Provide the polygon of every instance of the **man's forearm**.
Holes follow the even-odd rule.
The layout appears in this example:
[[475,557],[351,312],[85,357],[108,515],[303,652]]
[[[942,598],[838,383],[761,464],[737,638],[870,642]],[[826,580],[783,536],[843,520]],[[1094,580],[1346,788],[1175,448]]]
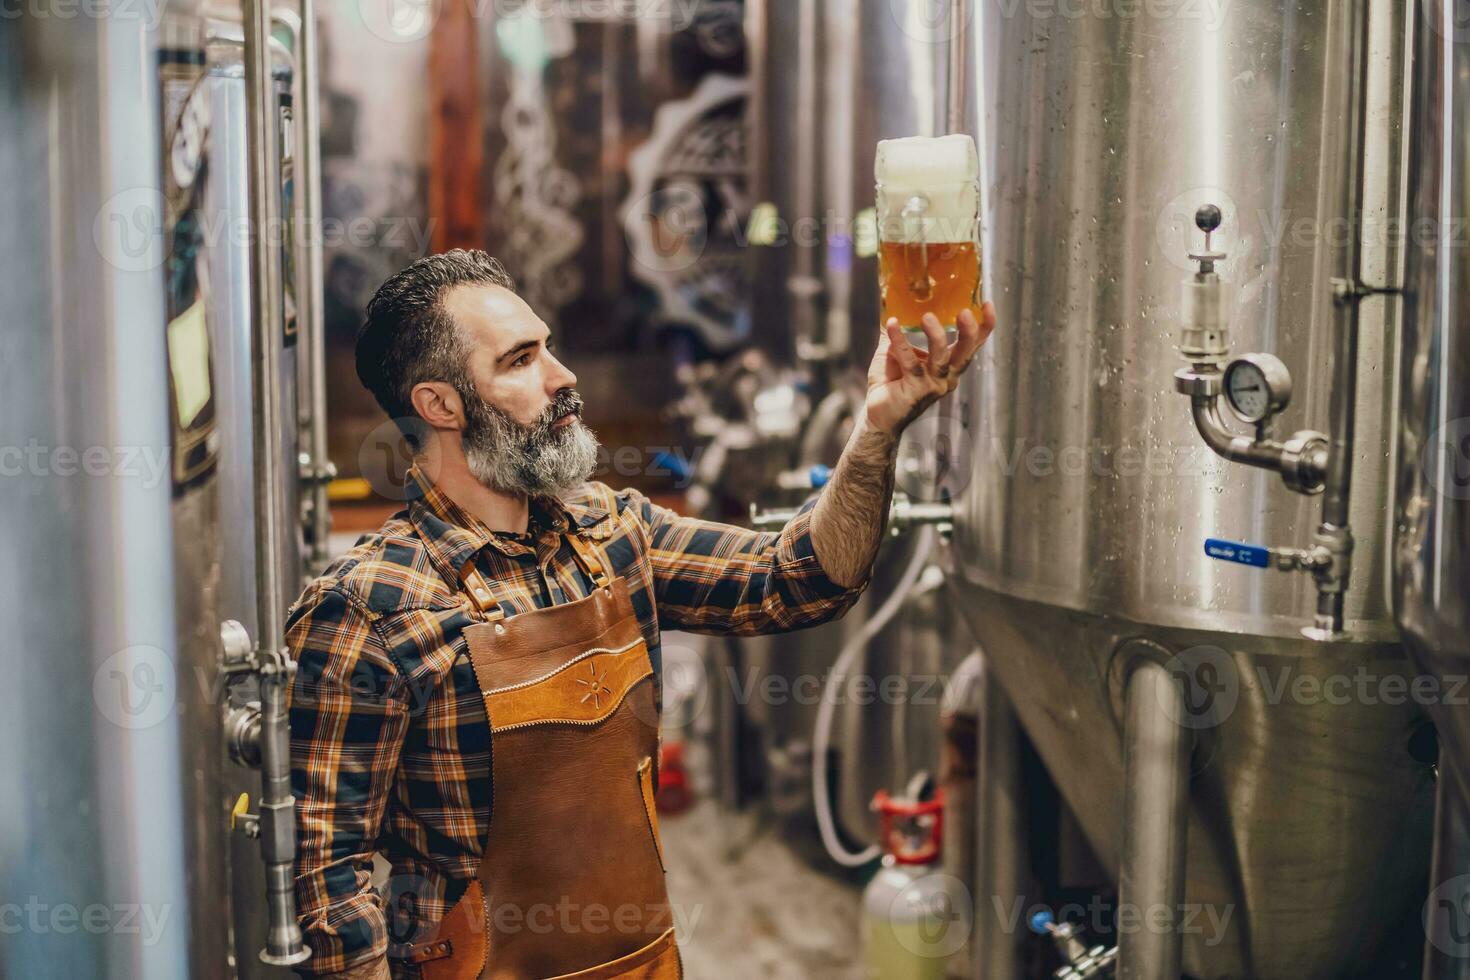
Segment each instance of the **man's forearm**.
[[895,481],[897,438],[872,426],[861,411],[856,426],[812,514],[811,535],[817,559],[829,578],[838,585],[849,587],[856,585],[867,575],[875,559],[889,510]]

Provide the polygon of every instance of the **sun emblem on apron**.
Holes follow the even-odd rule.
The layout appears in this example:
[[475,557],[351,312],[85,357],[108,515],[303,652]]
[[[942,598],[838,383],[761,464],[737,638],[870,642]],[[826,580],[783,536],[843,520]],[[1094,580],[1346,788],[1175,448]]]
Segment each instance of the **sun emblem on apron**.
[[600,710],[600,699],[602,695],[611,693],[603,682],[606,675],[599,676],[595,662],[589,662],[589,672],[590,680],[578,678],[577,683],[589,689],[578,703],[584,703],[589,700],[593,701],[595,710]]

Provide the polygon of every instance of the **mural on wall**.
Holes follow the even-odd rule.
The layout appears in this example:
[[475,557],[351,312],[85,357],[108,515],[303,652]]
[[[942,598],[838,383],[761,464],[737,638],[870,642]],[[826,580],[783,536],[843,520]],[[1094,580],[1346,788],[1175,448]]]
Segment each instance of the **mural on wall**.
[[[744,145],[739,106],[746,68],[742,1],[618,5],[499,1],[476,5],[485,163],[483,170],[484,248],[504,260],[522,295],[551,326],[596,419],[599,435],[608,446],[666,444],[670,433],[661,411],[674,385],[644,400],[625,397],[649,376],[672,377],[675,361],[726,350],[741,326],[739,271],[717,233],[699,260],[672,281],[652,275],[636,257],[625,216],[635,196],[672,193],[703,201],[712,223],[730,208],[744,221]],[[383,414],[356,380],[352,351],[365,304],[382,280],[430,250],[433,228],[428,195],[429,111],[427,79],[432,7],[407,2],[405,16],[365,17],[376,5],[341,4],[322,7],[322,147],[331,452],[344,476],[362,476],[364,446],[382,438]],[[638,474],[618,474],[623,482],[639,483]]]

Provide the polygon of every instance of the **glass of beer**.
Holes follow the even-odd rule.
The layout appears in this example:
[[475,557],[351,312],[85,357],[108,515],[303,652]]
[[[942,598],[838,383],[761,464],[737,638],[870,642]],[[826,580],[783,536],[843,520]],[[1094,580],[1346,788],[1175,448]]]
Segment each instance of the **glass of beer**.
[[952,338],[960,311],[968,308],[978,314],[981,297],[981,261],[979,243],[979,167],[975,142],[968,134],[957,134],[940,137],[916,137],[879,141],[875,165],[876,195],[880,256],[879,268],[882,323],[896,317],[916,347],[928,346],[920,324],[924,315],[933,312]]

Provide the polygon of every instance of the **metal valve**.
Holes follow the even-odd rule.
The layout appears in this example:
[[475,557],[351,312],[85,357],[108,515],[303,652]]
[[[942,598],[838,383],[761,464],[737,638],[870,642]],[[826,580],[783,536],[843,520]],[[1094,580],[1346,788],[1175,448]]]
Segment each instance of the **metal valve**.
[[1099,944],[1089,948],[1082,940],[1080,928],[1071,923],[1057,923],[1051,910],[1042,910],[1033,914],[1028,924],[1034,933],[1051,936],[1064,965],[1053,972],[1053,980],[1094,980],[1115,976],[1118,947],[1105,947]]
[[[1350,572],[1352,537],[1346,525],[1346,481],[1340,478],[1329,491],[1333,472],[1346,473],[1345,459],[1350,460],[1350,439],[1336,439],[1314,430],[1300,430],[1278,443],[1273,436],[1274,421],[1290,404],[1293,384],[1290,371],[1280,359],[1269,353],[1250,353],[1230,361],[1224,289],[1214,266],[1226,256],[1212,248],[1211,237],[1224,219],[1219,208],[1208,203],[1198,210],[1194,220],[1206,238],[1203,250],[1189,254],[1200,270],[1185,283],[1180,352],[1189,365],[1175,373],[1175,389],[1190,398],[1193,421],[1203,441],[1224,459],[1277,472],[1290,490],[1306,495],[1325,494],[1324,518],[1309,549],[1271,548],[1211,539],[1204,544],[1210,558],[1258,567],[1311,573],[1317,586],[1319,608],[1313,626],[1301,631],[1311,639],[1330,639],[1342,630],[1343,597]],[[1231,416],[1254,427],[1254,436],[1239,434],[1228,425],[1220,408],[1222,394]],[[1333,433],[1350,429],[1341,418],[1334,418]],[[1346,455],[1333,459],[1333,447],[1349,446]],[[1334,357],[1351,359],[1353,352],[1339,350]]]

